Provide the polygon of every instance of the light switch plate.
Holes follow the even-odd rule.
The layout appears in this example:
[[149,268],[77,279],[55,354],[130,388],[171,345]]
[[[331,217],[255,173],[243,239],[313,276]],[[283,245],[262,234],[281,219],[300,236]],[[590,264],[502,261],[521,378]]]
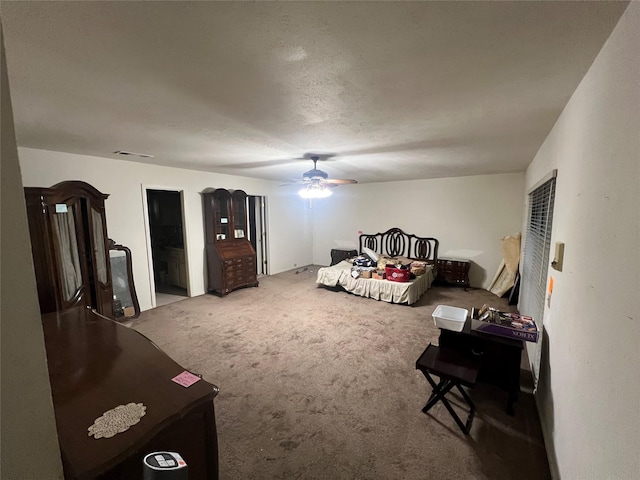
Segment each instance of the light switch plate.
[[552,268],[558,271],[562,271],[563,267],[564,247],[564,242],[556,242],[555,247],[555,253],[553,261],[551,263]]

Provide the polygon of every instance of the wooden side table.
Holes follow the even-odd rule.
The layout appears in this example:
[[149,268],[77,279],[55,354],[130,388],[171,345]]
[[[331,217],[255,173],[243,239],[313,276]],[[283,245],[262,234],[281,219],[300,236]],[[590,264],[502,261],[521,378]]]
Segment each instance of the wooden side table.
[[460,286],[467,288],[470,286],[469,275],[470,265],[470,261],[466,259],[456,258],[448,258],[444,257],[437,259],[437,275],[436,279],[440,282],[446,283],[451,285]]
[[357,250],[353,249],[352,250],[346,249],[331,249],[331,264],[329,265],[334,265],[345,259],[357,256],[358,254]]
[[477,363],[480,369],[477,380],[480,383],[486,383],[499,387],[508,393],[507,413],[514,415],[514,404],[517,400],[520,389],[520,372],[521,356],[524,349],[524,344],[522,340],[512,339],[475,331],[471,327],[471,318],[468,317],[461,332],[455,332],[441,328],[438,342],[439,346],[459,352]]

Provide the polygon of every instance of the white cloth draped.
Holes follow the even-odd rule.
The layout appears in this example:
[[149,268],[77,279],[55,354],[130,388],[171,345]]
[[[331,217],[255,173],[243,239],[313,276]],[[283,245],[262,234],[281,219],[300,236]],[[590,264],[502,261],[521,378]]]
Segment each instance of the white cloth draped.
[[105,253],[105,247],[102,220],[102,215],[94,209],[91,209],[92,229],[92,233],[94,249],[94,256],[96,264],[96,269],[98,281],[104,284],[108,283],[107,271]]
[[76,232],[73,211],[70,210],[66,213],[58,213],[53,216],[53,223],[58,239],[60,263],[61,267],[61,290],[63,294],[63,298],[68,301],[72,299],[82,284],[82,276],[80,266]]

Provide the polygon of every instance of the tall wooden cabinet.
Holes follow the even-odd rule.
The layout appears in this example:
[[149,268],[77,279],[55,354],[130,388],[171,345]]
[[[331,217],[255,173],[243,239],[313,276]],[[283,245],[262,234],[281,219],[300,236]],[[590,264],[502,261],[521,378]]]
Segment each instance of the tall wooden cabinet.
[[247,194],[241,190],[229,191],[225,189],[217,189],[203,192],[206,236],[206,244],[208,275],[208,291],[215,292],[223,296],[240,287],[258,286],[256,270],[256,252],[248,239],[247,208],[246,204]]
[[49,188],[25,187],[25,194],[28,220],[41,314],[65,310],[78,305],[93,308],[102,315],[113,318],[113,292],[104,203],[108,195],[100,192],[89,184],[79,181],[64,181]]

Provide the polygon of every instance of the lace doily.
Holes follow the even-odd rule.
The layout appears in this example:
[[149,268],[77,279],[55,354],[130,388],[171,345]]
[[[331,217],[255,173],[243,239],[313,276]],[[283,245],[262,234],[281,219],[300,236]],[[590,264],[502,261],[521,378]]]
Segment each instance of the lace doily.
[[120,405],[104,413],[98,418],[94,422],[88,429],[88,435],[93,436],[97,439],[102,438],[110,438],[119,433],[126,431],[132,426],[138,423],[142,417],[146,414],[146,406],[141,403],[129,403],[125,405]]

